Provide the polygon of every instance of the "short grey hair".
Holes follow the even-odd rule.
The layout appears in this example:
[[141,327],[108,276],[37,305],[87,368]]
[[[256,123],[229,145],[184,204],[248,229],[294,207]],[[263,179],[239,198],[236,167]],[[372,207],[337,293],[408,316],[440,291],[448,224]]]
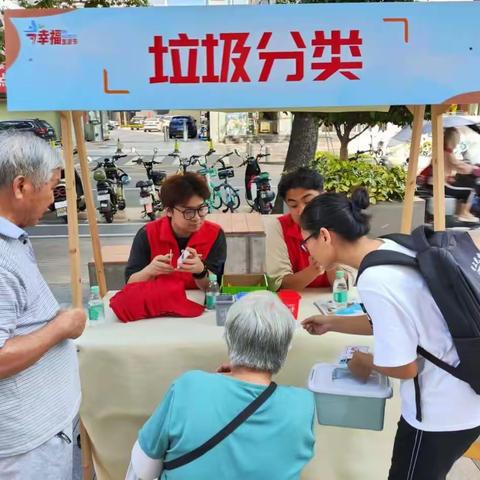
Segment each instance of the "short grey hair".
[[12,131],[0,132],[0,188],[10,187],[16,177],[23,176],[29,179],[36,188],[41,186],[50,180],[54,169],[62,167],[63,163],[58,149],[52,147],[44,140],[31,133],[23,133]]
[[228,312],[225,327],[225,337],[232,366],[241,366],[263,371],[267,371],[273,374],[278,373],[286,359],[296,325],[292,313],[280,300],[277,295],[267,291],[251,293],[243,297],[232,305]]

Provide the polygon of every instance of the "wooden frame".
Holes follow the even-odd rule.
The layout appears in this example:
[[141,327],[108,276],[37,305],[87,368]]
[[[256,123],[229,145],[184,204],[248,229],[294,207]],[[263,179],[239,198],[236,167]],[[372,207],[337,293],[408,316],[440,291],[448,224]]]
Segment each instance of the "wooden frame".
[[[432,129],[432,159],[433,175],[434,229],[437,231],[445,230],[445,197],[444,188],[445,184],[444,167],[443,130],[443,119],[442,115],[448,111],[450,105],[431,105]],[[415,194],[417,169],[418,169],[418,162],[425,110],[425,105],[417,105],[408,107],[414,116],[409,162],[401,226],[401,233],[410,233],[412,225],[413,213],[413,206]]]
[[[71,272],[72,303],[73,307],[82,307],[82,294],[78,221],[77,212],[77,195],[75,181],[75,170],[73,156],[73,128],[75,133],[80,164],[82,184],[83,183],[89,225],[98,283],[102,297],[106,294],[107,290],[96,217],[96,212],[91,185],[81,112],[60,112],[62,141],[65,164],[65,176],[67,203],[68,227],[68,241]],[[93,479],[93,471],[92,444],[82,421],[80,421],[80,432],[82,452],[82,458],[83,480],[89,480]]]
[[[96,212],[91,184],[83,127],[82,112],[60,112],[62,140],[65,162],[65,174],[67,198],[68,224],[68,240],[71,271],[72,303],[74,307],[82,307],[82,295],[79,241],[73,154],[73,130],[76,138],[82,180],[84,188],[88,219],[97,278],[100,291],[102,297],[107,293],[107,289],[96,216]],[[443,125],[442,116],[448,109],[448,105],[432,106],[432,139],[433,147],[432,160],[434,180],[434,223],[435,230],[445,230],[443,142]],[[425,105],[416,105],[409,107],[414,117],[404,204],[401,225],[401,233],[407,233],[411,231],[413,215],[413,205],[415,194],[417,169],[425,110]],[[91,480],[93,476],[93,470],[92,445],[85,426],[80,421],[80,430],[82,450],[82,467],[84,480]]]
[[412,128],[412,136],[410,150],[409,163],[405,191],[404,204],[401,223],[401,233],[408,233],[411,231],[413,216],[413,209],[416,186],[416,176],[417,172],[421,138],[425,113],[425,105],[419,105],[409,108],[414,117]]

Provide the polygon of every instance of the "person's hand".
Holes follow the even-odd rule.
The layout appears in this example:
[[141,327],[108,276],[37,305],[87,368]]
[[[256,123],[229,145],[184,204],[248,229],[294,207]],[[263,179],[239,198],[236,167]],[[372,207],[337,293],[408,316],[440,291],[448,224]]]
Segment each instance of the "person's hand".
[[198,254],[196,250],[190,247],[186,247],[190,254],[188,258],[184,260],[182,264],[176,269],[181,272],[186,272],[194,274],[199,274],[203,272],[205,267],[201,259],[202,255]]
[[353,374],[357,377],[365,381],[366,381],[372,372],[373,368],[373,355],[357,351],[353,353],[352,359],[348,361],[348,367]]
[[332,323],[334,316],[328,315],[316,315],[307,318],[300,323],[306,331],[312,335],[322,335],[330,331]]
[[480,177],[480,167],[476,166],[473,170],[472,173],[475,177]]
[[61,338],[65,340],[66,339],[75,339],[79,337],[83,332],[85,328],[87,318],[84,310],[80,308],[73,309],[62,311],[58,314],[54,321],[59,329]]
[[174,268],[171,264],[172,254],[167,254],[165,255],[160,255],[156,256],[144,270],[150,277],[156,277],[160,275],[163,275],[171,273],[174,271]]
[[219,366],[216,371],[218,373],[231,373],[231,364],[229,363],[224,363]]

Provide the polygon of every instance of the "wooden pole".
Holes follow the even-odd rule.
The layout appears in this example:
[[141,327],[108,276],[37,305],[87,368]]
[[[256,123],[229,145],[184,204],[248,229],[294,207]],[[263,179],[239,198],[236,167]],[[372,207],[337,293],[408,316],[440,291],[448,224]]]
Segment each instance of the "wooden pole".
[[418,162],[425,110],[425,105],[416,105],[412,108],[414,118],[412,128],[412,135],[410,148],[409,163],[406,185],[403,212],[402,211],[401,232],[407,234],[411,232],[413,216],[413,212],[415,196],[416,182],[416,178],[418,166]]
[[77,197],[75,181],[73,153],[72,132],[72,112],[60,112],[62,142],[65,165],[65,176],[67,203],[68,231],[68,241],[71,272],[72,305],[75,307],[82,307],[82,292],[80,262],[80,255],[78,225],[77,208]]
[[476,440],[478,441],[474,442],[464,455],[466,457],[476,460],[480,460],[480,441]]
[[93,477],[94,468],[93,470],[92,444],[88,434],[82,421],[80,419],[80,431],[82,460],[83,480],[91,480]]
[[[81,175],[84,191],[87,210],[88,222],[91,236],[92,248],[95,262],[96,274],[101,296],[103,297],[107,292],[105,276],[100,244],[93,193],[91,186],[90,175],[88,164],[88,159],[84,136],[82,112],[72,112],[74,129],[76,139],[81,171]],[[82,421],[80,419],[80,430],[83,480],[92,480],[94,470],[93,466],[92,445],[89,435]]]
[[73,122],[79,158],[80,162],[81,174],[84,190],[92,247],[95,265],[97,281],[99,287],[101,298],[107,294],[107,289],[103,262],[97,222],[95,206],[91,184],[87,153],[84,136],[82,117],[82,112],[73,112]]
[[433,179],[434,225],[435,232],[445,230],[446,226],[445,221],[445,195],[444,188],[445,184],[444,165],[444,146],[443,123],[442,114],[449,108],[442,105],[432,105],[432,157]]

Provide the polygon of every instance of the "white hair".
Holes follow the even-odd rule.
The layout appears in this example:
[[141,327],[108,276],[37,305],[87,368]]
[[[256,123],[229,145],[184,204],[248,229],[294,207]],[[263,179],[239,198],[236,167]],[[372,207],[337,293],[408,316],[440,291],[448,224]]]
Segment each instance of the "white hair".
[[232,305],[228,312],[225,327],[225,337],[229,353],[230,362],[234,366],[241,366],[269,372],[275,374],[280,370],[285,361],[295,328],[295,321],[291,312],[274,293],[264,291],[250,293],[243,297]]
[[35,187],[40,187],[51,179],[53,170],[62,167],[62,158],[58,150],[52,147],[44,140],[31,133],[23,133],[12,131],[0,132],[0,188],[10,187],[15,178],[19,176],[23,176],[29,179]]

